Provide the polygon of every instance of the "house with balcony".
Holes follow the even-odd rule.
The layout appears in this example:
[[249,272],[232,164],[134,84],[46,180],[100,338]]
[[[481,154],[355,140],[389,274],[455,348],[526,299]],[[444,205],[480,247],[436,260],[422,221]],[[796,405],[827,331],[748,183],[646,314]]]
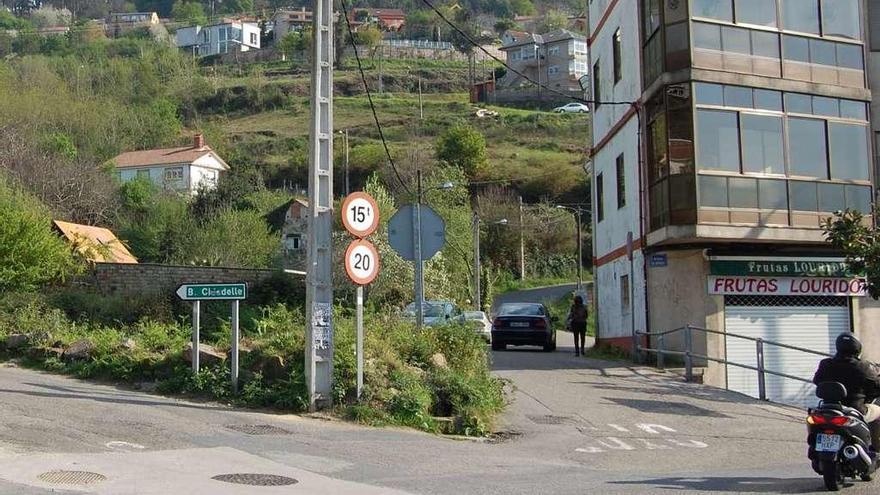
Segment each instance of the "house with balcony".
[[[863,0],[693,0],[677,2],[643,0],[635,13],[631,2],[590,2],[593,145],[591,153],[595,291],[599,343],[627,348],[660,346],[755,366],[755,338],[832,353],[834,339],[839,333],[854,332],[863,340],[868,359],[880,359],[880,305],[865,294],[864,285],[826,241],[821,223],[846,207],[863,212],[870,223],[875,193],[865,49],[870,32],[863,24],[867,6]],[[704,382],[757,396],[759,385],[754,370],[705,361]],[[780,347],[765,347],[766,367],[810,380],[817,356]],[[801,405],[813,401],[811,384],[770,375],[764,387],[769,399]],[[683,331],[661,338],[659,333],[690,325],[721,333],[693,332],[689,340]]]
[[313,12],[303,7],[297,10],[282,9],[277,11],[271,20],[273,32],[273,38],[276,43],[280,41],[285,35],[291,32],[299,32],[312,26],[313,18]]
[[196,195],[200,190],[216,188],[221,174],[229,170],[228,164],[207,144],[202,134],[195,134],[191,146],[125,152],[117,156],[112,160],[117,176],[122,183],[138,179],[150,180],[163,190],[177,192],[189,195]]
[[[497,84],[496,101],[503,102],[527,99],[565,103],[567,99],[555,92],[567,93],[577,97],[583,97],[582,81],[588,72],[587,42],[585,37],[567,30],[561,29],[543,34],[535,34],[517,31],[508,31],[502,37],[502,45],[500,49],[504,54],[508,65],[513,68]],[[534,83],[536,82],[545,88],[554,90],[549,92]]]
[[255,50],[261,49],[261,30],[259,24],[247,21],[230,19],[226,19],[219,23],[206,26],[191,26],[178,29],[175,34],[176,45],[183,52],[201,57]]

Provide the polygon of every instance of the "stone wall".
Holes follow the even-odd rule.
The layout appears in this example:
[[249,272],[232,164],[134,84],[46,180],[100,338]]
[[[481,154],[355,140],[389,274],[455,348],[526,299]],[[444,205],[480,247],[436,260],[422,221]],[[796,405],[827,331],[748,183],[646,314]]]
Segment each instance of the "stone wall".
[[179,266],[142,263],[136,264],[97,263],[77,282],[104,294],[140,296],[141,295],[172,295],[182,283],[225,283],[244,282],[251,286],[271,276],[276,271],[270,270],[217,267]]

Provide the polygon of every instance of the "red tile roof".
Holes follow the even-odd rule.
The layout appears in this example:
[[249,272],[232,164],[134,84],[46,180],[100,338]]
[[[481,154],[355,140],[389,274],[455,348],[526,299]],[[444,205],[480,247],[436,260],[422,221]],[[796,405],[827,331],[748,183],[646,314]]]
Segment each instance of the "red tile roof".
[[222,164],[228,169],[228,165],[214,152],[211,147],[206,145],[200,148],[196,148],[192,146],[173,148],[145,150],[126,152],[119,155],[113,159],[117,168],[126,168],[173,164],[178,164],[182,163],[189,164],[207,155],[212,155]]

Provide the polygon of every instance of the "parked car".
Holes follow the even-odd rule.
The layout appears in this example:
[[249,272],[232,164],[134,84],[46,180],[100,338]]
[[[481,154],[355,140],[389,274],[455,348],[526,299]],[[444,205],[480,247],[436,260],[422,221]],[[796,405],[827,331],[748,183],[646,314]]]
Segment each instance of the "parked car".
[[553,109],[554,112],[561,113],[589,113],[590,111],[589,107],[581,103],[573,102]]
[[543,304],[537,303],[510,303],[501,305],[492,323],[491,340],[493,350],[505,350],[507,345],[531,345],[542,346],[545,351],[549,352],[556,349],[556,336],[552,324],[558,320],[550,315],[549,309]]
[[[423,323],[427,326],[433,326],[442,325],[450,322],[459,315],[459,311],[453,302],[446,301],[425,301],[423,304]],[[416,303],[410,303],[404,310],[404,317],[410,321],[415,322],[417,316],[416,314],[417,310]]]
[[484,311],[464,311],[460,318],[462,322],[474,328],[474,329],[487,343],[490,342],[491,336],[492,324]]

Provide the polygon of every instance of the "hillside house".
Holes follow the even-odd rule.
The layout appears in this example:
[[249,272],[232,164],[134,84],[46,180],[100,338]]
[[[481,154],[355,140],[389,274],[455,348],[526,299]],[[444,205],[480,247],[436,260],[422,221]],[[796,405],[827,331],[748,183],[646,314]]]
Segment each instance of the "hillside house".
[[156,12],[130,12],[126,13],[110,13],[107,18],[105,24],[105,31],[107,35],[115,38],[123,35],[126,33],[139,28],[152,28],[160,24],[160,20]]
[[291,201],[285,212],[284,221],[282,229],[282,250],[284,257],[284,264],[286,268],[300,268],[304,267],[307,251],[308,225],[309,205],[307,201],[300,199],[296,199]]
[[176,46],[184,52],[200,57],[255,50],[259,50],[261,46],[261,29],[256,22],[226,19],[219,23],[206,26],[191,26],[178,29],[175,35],[176,39]]
[[291,32],[298,32],[311,27],[313,20],[313,12],[303,7],[298,10],[280,10],[271,18],[271,23],[273,31],[273,39],[277,42],[281,40],[285,35]]
[[119,155],[113,159],[117,175],[123,183],[139,178],[147,178],[165,190],[174,191],[194,195],[201,189],[212,189],[216,187],[221,174],[229,170],[229,166],[205,142],[203,134],[195,134],[192,146],[126,152]]
[[391,32],[398,32],[404,27],[406,14],[400,9],[366,8],[356,8],[351,13],[351,21],[353,26],[358,27],[365,24],[376,24],[381,30]]

